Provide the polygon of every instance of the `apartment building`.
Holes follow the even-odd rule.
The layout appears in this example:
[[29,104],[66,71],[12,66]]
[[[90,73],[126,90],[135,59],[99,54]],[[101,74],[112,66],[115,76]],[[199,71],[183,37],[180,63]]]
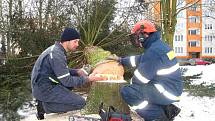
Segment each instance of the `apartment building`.
[[[173,48],[175,52],[177,58],[182,58],[186,59],[191,58],[215,58],[215,9],[213,10],[209,10],[209,9],[213,4],[215,8],[215,1],[213,0],[177,0],[177,10],[183,8],[188,5],[192,5],[192,6],[182,10],[177,16],[177,21],[173,43]],[[157,3],[153,5],[155,9],[153,11],[155,19],[159,19],[160,17],[160,2],[155,2]]]
[[[179,58],[215,58],[215,20],[213,16],[215,17],[215,12],[212,11],[207,8],[212,5],[213,0],[199,0],[199,2],[188,8],[180,12],[177,16],[177,23],[174,38],[173,44],[173,48],[178,59]],[[178,0],[178,6],[179,8],[183,6],[187,3],[189,3],[196,0]]]

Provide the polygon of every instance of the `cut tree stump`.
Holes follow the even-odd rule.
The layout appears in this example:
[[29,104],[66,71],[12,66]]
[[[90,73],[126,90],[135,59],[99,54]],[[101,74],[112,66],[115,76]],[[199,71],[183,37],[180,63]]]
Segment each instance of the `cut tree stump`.
[[98,113],[99,107],[102,101],[104,104],[104,110],[107,110],[107,107],[110,106],[114,106],[118,111],[123,112],[129,112],[129,108],[128,106],[123,100],[120,94],[120,87],[128,83],[123,79],[124,69],[122,65],[115,61],[110,60],[108,61],[104,61],[96,65],[96,66],[92,73],[96,73],[97,76],[100,76],[106,78],[106,81],[103,81],[95,82],[91,85],[91,89],[88,96],[87,100],[87,104],[85,108],[87,114],[93,114]]

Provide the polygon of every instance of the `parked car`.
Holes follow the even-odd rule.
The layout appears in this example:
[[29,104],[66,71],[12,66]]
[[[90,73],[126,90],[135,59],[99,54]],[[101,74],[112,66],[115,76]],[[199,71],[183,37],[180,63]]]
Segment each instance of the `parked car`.
[[203,60],[211,62],[212,63],[210,64],[215,63],[215,58],[206,58]]
[[210,65],[211,63],[211,62],[203,60],[204,59],[197,58],[193,58],[188,61],[196,63],[194,64],[197,65]]
[[187,59],[178,59],[179,65],[182,66],[192,65],[193,67],[195,64],[195,62],[194,61],[190,61]]

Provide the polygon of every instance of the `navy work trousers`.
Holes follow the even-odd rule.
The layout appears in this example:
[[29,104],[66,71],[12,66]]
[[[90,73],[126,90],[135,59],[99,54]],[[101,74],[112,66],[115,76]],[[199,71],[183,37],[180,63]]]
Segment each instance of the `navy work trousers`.
[[146,84],[142,85],[133,84],[129,85],[128,85],[121,88],[120,92],[123,99],[129,106],[136,106],[140,104],[140,103],[144,101],[148,101],[148,105],[142,109],[139,109],[135,110],[137,113],[147,121],[151,121],[158,118],[163,116],[164,114],[163,106],[166,105],[173,103],[173,101],[167,98],[157,90],[153,84]]
[[78,104],[68,104],[70,103],[65,104],[61,103],[47,102],[42,102],[43,107],[44,111],[48,114],[49,113],[62,113],[60,112],[64,113],[69,111],[78,110],[82,109],[85,105],[85,102],[81,102]]

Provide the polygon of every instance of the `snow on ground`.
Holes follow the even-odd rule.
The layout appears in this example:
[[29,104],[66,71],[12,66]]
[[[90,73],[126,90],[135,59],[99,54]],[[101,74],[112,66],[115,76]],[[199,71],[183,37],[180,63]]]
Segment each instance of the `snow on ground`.
[[202,73],[201,78],[196,80],[194,80],[193,84],[200,84],[204,82],[207,84],[205,85],[211,85],[209,84],[215,83],[215,64],[210,64],[212,65],[204,65],[188,66],[181,66],[181,68],[186,68],[188,69],[186,73],[185,72],[184,76],[191,76],[193,75]]
[[[186,92],[185,91],[182,95],[181,100],[179,103],[179,107],[181,108],[181,112],[180,112],[179,116],[176,117],[175,121],[215,121],[215,101],[215,97],[211,98],[207,97],[197,97],[191,96]],[[200,84],[204,82],[208,85],[215,83],[215,64],[210,64],[212,65],[205,65],[207,66],[202,65],[192,66],[182,66],[180,67],[189,69],[185,72],[184,76],[190,76],[201,73],[202,72],[201,78],[193,80],[193,84]]]
[[179,103],[179,107],[181,108],[181,112],[180,113],[175,119],[175,121],[215,121],[215,102],[215,98],[203,97],[199,97],[189,96],[188,93],[184,92]]
[[[45,114],[45,119],[41,120],[44,121],[88,121],[88,119],[86,119],[80,118],[80,113],[78,112],[70,111],[72,112],[69,112],[61,114],[53,114],[55,113],[51,114]],[[31,115],[26,118],[21,120],[22,121],[38,121],[35,115]],[[84,116],[90,118],[94,118],[99,119],[100,118],[99,115],[95,114],[91,115],[86,115]],[[72,116],[75,117],[79,117],[78,119],[73,119]]]
[[[177,105],[181,108],[181,112],[180,113],[175,119],[175,121],[215,121],[215,97],[211,98],[204,96],[206,97],[195,97],[190,95],[186,92],[184,92],[181,97],[181,101],[175,104]],[[201,78],[193,80],[193,84],[200,84],[203,82],[204,82],[208,85],[215,83],[215,64],[211,64],[211,65],[204,66],[200,65],[194,66],[182,66],[180,67],[189,69],[184,74],[184,76],[190,76],[201,73],[202,72]],[[59,115],[55,114],[56,115],[47,115],[48,118],[52,119],[56,119],[63,121],[69,121],[68,118],[68,114]],[[32,115],[32,112],[29,116],[22,120],[20,121],[33,121],[35,118],[35,121],[36,121],[35,115],[35,111]],[[54,121],[52,120],[45,120],[48,121]],[[67,118],[64,117],[67,116]]]

